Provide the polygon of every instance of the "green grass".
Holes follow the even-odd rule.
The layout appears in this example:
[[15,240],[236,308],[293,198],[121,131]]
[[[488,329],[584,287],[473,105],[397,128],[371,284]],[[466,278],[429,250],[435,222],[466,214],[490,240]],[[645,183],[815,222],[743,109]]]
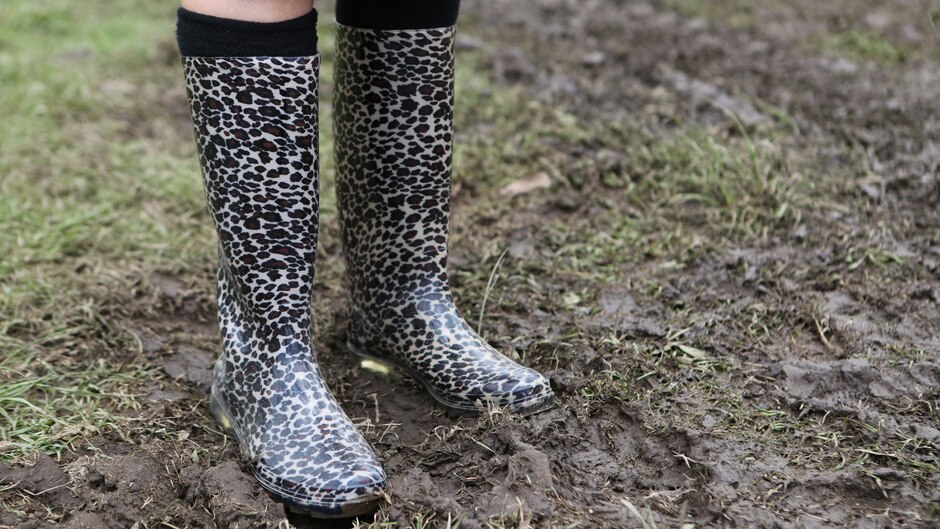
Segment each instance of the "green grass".
[[900,45],[894,44],[883,36],[861,30],[851,30],[841,33],[827,35],[823,40],[823,47],[853,59],[860,60],[871,60],[888,65],[901,63],[911,56],[911,52]]
[[59,1],[13,1],[0,5],[0,85],[0,112],[10,133],[0,138],[0,306],[0,350],[0,458],[15,459],[35,449],[58,454],[85,437],[105,432],[121,437],[131,422],[121,414],[138,406],[135,398],[142,381],[154,376],[153,367],[111,360],[133,345],[121,323],[122,313],[139,293],[139,279],[157,268],[178,269],[192,266],[210,256],[210,232],[205,225],[198,172],[193,148],[178,139],[179,119],[163,112],[182,95],[181,88],[166,92],[166,85],[179,86],[178,70],[167,62],[166,48],[173,31],[172,7],[167,3],[140,5],[131,1],[74,3]]
[[63,330],[59,335],[45,337],[24,347],[12,346],[0,364],[0,417],[3,427],[0,437],[0,453],[6,458],[15,458],[38,450],[57,455],[74,447],[74,443],[90,436],[106,434],[123,439],[134,422],[118,413],[137,408],[134,392],[140,381],[153,376],[152,368],[146,366],[116,369],[105,358],[92,362],[83,362],[66,371],[61,364],[69,364],[68,357],[49,355],[49,344],[69,339],[69,330]]
[[[453,245],[470,249],[483,265],[476,272],[456,272],[458,300],[477,315],[481,308],[474,303],[486,297],[490,308],[510,310],[516,302],[511,289],[514,284],[536,305],[547,303],[565,311],[577,311],[580,305],[573,296],[590,301],[600,283],[620,281],[625,265],[656,261],[665,269],[682,269],[729,241],[744,243],[788,231],[798,224],[813,185],[803,172],[790,170],[791,163],[779,142],[781,132],[773,129],[754,139],[744,133],[713,133],[689,124],[669,130],[647,130],[627,122],[588,122],[545,105],[528,101],[523,91],[509,90],[474,94],[463,110],[477,115],[460,115],[463,122],[486,124],[482,134],[472,134],[459,145],[457,178],[463,193],[473,193],[480,197],[468,204],[464,214],[473,219],[495,219],[487,237],[458,227]],[[526,178],[541,171],[552,176],[556,188],[553,193],[593,205],[584,215],[544,215],[536,237],[541,247],[553,254],[550,260],[519,260],[508,257],[500,267],[499,279],[505,287],[485,292],[491,271],[506,248],[505,235],[515,229],[510,218],[532,198],[502,199],[496,190],[515,179]],[[582,292],[549,293],[539,276],[581,281]]]

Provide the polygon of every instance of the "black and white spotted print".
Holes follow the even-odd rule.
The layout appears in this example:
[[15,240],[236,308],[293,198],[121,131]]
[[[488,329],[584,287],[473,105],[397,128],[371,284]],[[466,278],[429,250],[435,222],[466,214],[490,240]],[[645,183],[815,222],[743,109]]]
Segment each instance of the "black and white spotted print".
[[454,80],[454,29],[374,31],[338,25],[334,117],[338,199],[351,300],[348,343],[353,352],[402,367],[419,380],[442,405],[467,414],[478,413],[483,405],[493,404],[524,413],[545,409],[554,397],[547,380],[536,371],[519,365],[492,348],[468,325],[456,307],[448,287],[446,270],[452,163]]
[[374,509],[386,486],[386,476],[371,448],[334,399],[323,380],[312,350],[310,309],[318,229],[317,76],[320,56],[293,58],[184,58],[184,71],[210,212],[219,237],[218,307],[224,352],[214,367],[211,403],[216,418],[232,431],[254,475],[263,486],[291,508],[323,516],[359,514]]

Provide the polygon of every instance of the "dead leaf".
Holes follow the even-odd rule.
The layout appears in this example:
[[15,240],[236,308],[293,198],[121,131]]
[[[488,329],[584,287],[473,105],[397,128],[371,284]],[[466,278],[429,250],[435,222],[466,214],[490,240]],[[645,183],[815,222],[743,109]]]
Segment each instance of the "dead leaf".
[[535,190],[549,188],[552,183],[551,179],[547,173],[543,172],[539,172],[531,177],[516,180],[506,185],[499,191],[500,195],[510,197],[516,196],[531,192]]

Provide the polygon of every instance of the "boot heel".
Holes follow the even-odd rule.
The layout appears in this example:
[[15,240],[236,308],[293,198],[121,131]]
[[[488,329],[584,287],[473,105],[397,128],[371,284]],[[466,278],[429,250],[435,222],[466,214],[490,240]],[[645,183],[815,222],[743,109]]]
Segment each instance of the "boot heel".
[[212,392],[210,396],[209,406],[211,414],[217,423],[227,435],[234,436],[234,430],[231,420],[220,401],[216,397]]

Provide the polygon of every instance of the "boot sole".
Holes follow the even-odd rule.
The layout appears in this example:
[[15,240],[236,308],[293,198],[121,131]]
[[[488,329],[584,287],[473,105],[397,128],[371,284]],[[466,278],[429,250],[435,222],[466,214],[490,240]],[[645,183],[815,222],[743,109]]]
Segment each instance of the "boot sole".
[[[453,405],[447,402],[431,385],[426,382],[412,369],[408,366],[363,352],[348,342],[346,345],[348,350],[363,360],[367,360],[380,365],[389,370],[401,369],[423,387],[436,403],[440,407],[452,418],[461,417],[475,417],[482,415],[482,409],[478,408],[470,409]],[[512,412],[521,416],[529,416],[546,410],[552,407],[554,403],[554,396],[551,396],[541,403],[533,407]]]
[[[337,506],[322,507],[308,506],[297,503],[293,500],[283,496],[266,486],[264,481],[252,472],[252,476],[256,479],[261,487],[276,501],[283,504],[290,512],[321,519],[336,519],[349,518],[373,513],[378,510],[382,500],[381,496],[341,505],[338,512],[331,512],[336,510]],[[215,396],[214,392],[210,392],[210,399],[209,404],[210,412],[214,419],[226,434],[237,440],[231,418],[223,403]]]

